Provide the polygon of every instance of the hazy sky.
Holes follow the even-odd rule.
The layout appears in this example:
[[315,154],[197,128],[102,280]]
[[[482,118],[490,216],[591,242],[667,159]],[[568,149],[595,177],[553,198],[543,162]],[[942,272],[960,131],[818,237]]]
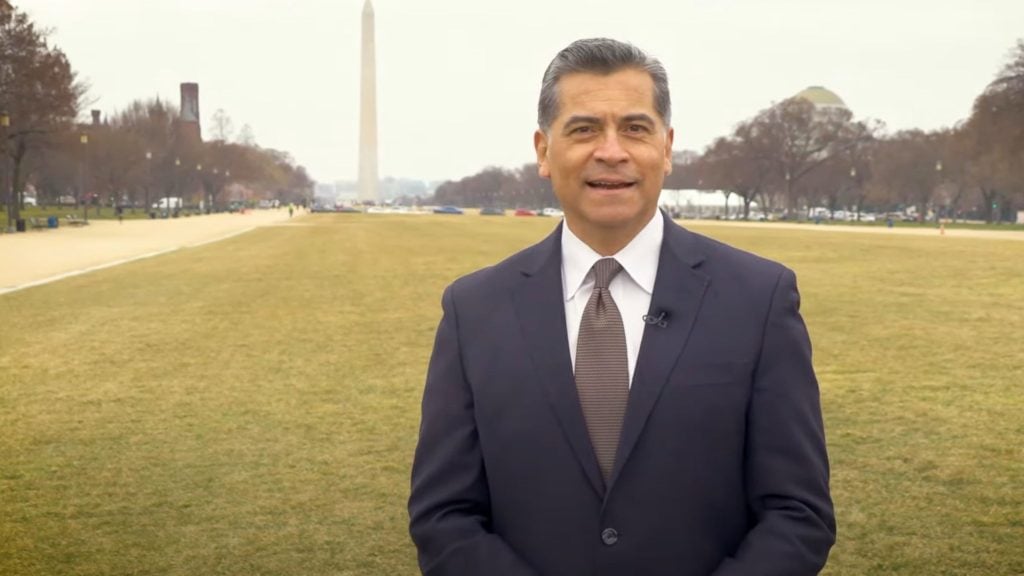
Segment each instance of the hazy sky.
[[[930,129],[951,125],[968,116],[973,99],[995,75],[1018,38],[1024,36],[1024,0],[508,0],[376,0],[380,175],[435,179],[459,178],[489,165],[514,167],[534,160],[532,145],[537,94],[543,69],[558,50],[580,37],[607,36],[632,42],[662,60],[670,75],[677,149],[699,149],[757,111],[810,85],[823,85],[841,96],[857,117],[882,119],[891,130],[915,127]],[[287,150],[319,180],[354,179],[357,173],[361,0],[13,0],[39,24],[54,29],[53,41],[66,52],[80,77],[90,83],[94,106],[107,114],[139,98],[158,96],[177,102],[179,82],[198,81],[204,132],[210,134],[212,114],[222,107],[239,127],[249,123],[260,145]]]

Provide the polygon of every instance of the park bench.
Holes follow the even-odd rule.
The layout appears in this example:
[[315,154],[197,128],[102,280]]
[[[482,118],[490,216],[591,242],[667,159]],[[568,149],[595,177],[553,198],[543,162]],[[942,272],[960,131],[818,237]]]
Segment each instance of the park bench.
[[48,223],[46,219],[34,217],[30,217],[29,222],[30,226],[34,229],[44,229],[48,227]]
[[65,216],[66,223],[73,226],[81,226],[89,224],[87,221],[80,218],[74,214],[69,214]]

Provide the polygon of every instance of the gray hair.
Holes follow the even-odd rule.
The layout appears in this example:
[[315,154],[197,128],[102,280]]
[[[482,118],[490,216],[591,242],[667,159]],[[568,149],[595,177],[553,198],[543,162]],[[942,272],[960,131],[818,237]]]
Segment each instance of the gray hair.
[[671,114],[671,101],[667,73],[660,61],[650,56],[631,44],[605,38],[593,38],[577,40],[559,52],[551,62],[544,73],[538,105],[538,125],[542,131],[547,132],[558,114],[559,98],[557,84],[564,75],[575,73],[594,73],[606,75],[630,68],[646,71],[652,79],[654,86],[654,107],[666,127],[670,126]]

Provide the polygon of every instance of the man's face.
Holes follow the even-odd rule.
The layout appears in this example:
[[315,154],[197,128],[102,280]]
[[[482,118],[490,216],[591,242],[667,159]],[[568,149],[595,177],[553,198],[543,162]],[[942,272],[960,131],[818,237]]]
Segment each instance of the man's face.
[[625,235],[630,238],[641,230],[654,215],[665,175],[670,174],[673,131],[665,125],[654,109],[653,80],[644,70],[624,69],[608,75],[576,73],[562,77],[558,84],[559,112],[546,134],[538,130],[534,137],[540,176],[551,179],[554,190],[564,210],[567,223],[574,233],[586,242],[593,238]]

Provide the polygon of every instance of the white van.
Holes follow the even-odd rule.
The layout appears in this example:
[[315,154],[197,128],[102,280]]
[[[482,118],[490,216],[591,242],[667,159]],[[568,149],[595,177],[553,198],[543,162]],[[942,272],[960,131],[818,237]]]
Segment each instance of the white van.
[[158,201],[152,205],[152,208],[161,210],[165,210],[168,205],[168,200],[171,209],[177,209],[183,207],[183,199],[180,197],[162,197]]

